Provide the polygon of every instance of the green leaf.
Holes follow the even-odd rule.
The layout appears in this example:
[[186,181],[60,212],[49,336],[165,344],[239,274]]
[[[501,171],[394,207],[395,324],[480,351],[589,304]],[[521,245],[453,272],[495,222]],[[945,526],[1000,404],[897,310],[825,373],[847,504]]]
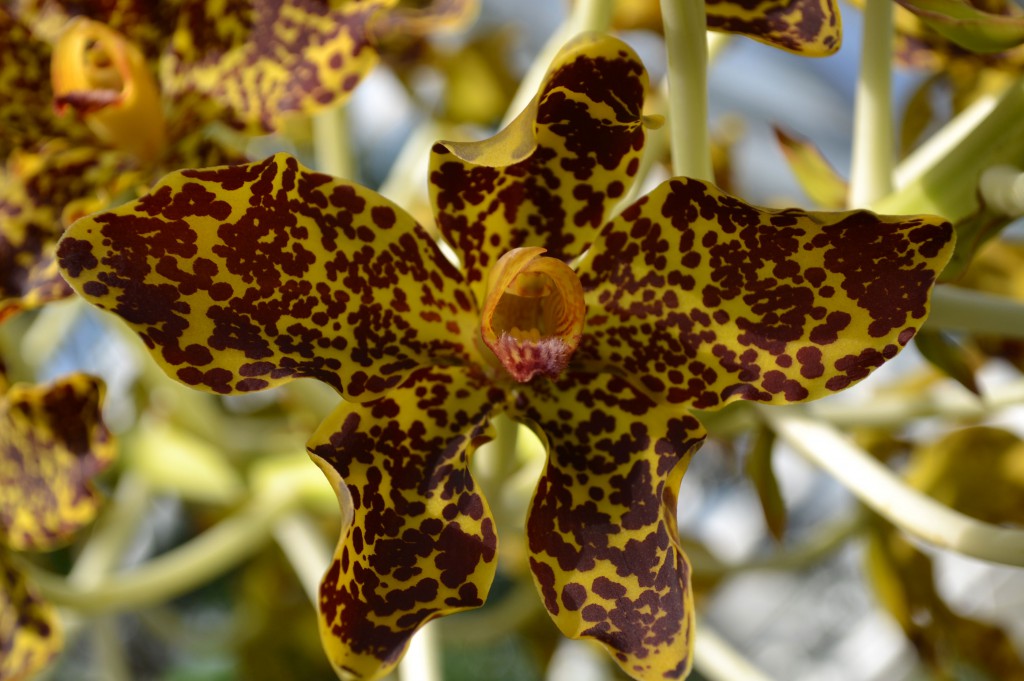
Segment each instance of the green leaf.
[[1024,18],[1017,13],[1015,15],[990,13],[977,8],[965,0],[897,0],[899,4],[920,17],[929,27],[960,46],[976,52],[986,53],[1003,51],[1024,42]]
[[915,339],[916,346],[925,359],[972,392],[979,395],[981,394],[974,376],[974,371],[976,362],[972,362],[965,348],[944,333],[926,328],[919,332]]
[[762,508],[767,527],[776,541],[783,540],[787,524],[787,511],[771,464],[775,433],[763,425],[755,433],[751,448],[745,462],[745,471],[755,486]]
[[779,128],[775,128],[775,133],[791,169],[801,187],[812,201],[820,207],[828,209],[837,209],[846,205],[848,186],[846,182],[825,158],[817,147],[805,139],[790,135]]

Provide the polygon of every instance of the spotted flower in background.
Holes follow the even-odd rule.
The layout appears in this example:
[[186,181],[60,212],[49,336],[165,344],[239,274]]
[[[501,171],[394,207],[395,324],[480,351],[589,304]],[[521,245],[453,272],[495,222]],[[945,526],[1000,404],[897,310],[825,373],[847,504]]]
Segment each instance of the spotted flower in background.
[[[804,56],[818,57],[831,55],[840,48],[842,35],[841,18],[838,3],[833,0],[762,0],[751,2],[732,0],[707,0],[706,5],[708,30],[743,35],[780,49]],[[622,29],[646,29],[663,32],[660,0],[617,0],[612,23]]]
[[5,132],[0,144],[0,244],[0,318],[70,294],[53,263],[54,242],[74,218],[137,196],[167,170],[245,161],[244,155],[211,137],[208,125],[218,121],[254,134],[276,130],[289,115],[307,114],[342,103],[380,59],[375,46],[394,32],[422,34],[468,21],[477,7],[473,0],[437,2],[415,9],[395,6],[395,0],[362,0],[340,3],[309,3],[296,0],[238,2],[228,14],[219,3],[195,0],[173,3],[39,1],[0,6],[0,122]]
[[75,532],[92,521],[101,501],[90,480],[110,463],[114,455],[112,439],[101,419],[100,410],[103,386],[97,379],[77,373],[48,386],[2,385],[3,394],[0,398],[0,681],[26,679],[40,669],[59,651],[62,641],[59,621],[53,607],[41,599],[36,589],[10,559],[10,551],[49,551],[66,543]]
[[642,107],[648,77],[636,55],[616,38],[581,36],[558,54],[533,102],[509,127],[484,142],[434,145],[429,179],[437,226],[462,263],[453,267],[424,229],[398,207],[368,189],[308,170],[284,154],[253,164],[172,173],[139,201],[75,222],[57,251],[63,273],[81,296],[129,322],[170,377],[204,390],[225,394],[265,389],[298,377],[314,377],[334,387],[345,400],[311,437],[307,447],[340,496],[344,528],[320,590],[320,625],[325,649],[340,675],[378,679],[396,664],[414,632],[429,619],[482,604],[496,570],[494,518],[468,469],[469,456],[491,433],[490,419],[501,411],[532,427],[549,449],[527,520],[529,564],[545,607],[566,636],[599,640],[628,674],[638,679],[684,678],[690,669],[693,635],[690,569],[677,541],[676,493],[690,456],[706,435],[689,408],[714,409],[739,399],[779,404],[812,399],[848,387],[900,352],[927,316],[929,291],[952,248],[952,228],[934,216],[884,217],[863,211],[823,213],[755,208],[703,182],[675,177],[613,216],[635,178],[645,137]]

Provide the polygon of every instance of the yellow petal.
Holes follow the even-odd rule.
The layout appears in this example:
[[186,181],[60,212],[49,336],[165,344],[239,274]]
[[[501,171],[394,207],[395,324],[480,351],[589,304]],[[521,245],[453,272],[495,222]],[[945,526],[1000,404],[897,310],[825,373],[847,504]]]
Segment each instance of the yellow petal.
[[415,631],[431,619],[482,605],[495,573],[497,540],[491,511],[468,470],[469,457],[478,445],[492,438],[489,418],[504,405],[504,395],[480,382],[480,378],[458,368],[423,369],[379,400],[362,404],[343,403],[326,419],[307,445],[312,457],[335,486],[342,507],[343,529],[331,564],[321,583],[319,608],[322,642],[333,665],[342,677],[369,680],[383,677],[398,663]]
[[533,426],[548,449],[548,461],[532,501],[527,521],[530,566],[545,606],[561,631],[569,637],[595,640],[605,646],[625,673],[641,681],[684,680],[692,663],[694,613],[689,564],[679,544],[676,514],[678,489],[691,456],[706,436],[703,427],[689,413],[673,405],[655,403],[618,378],[574,373],[556,382],[533,384],[522,392],[522,406],[512,415]]

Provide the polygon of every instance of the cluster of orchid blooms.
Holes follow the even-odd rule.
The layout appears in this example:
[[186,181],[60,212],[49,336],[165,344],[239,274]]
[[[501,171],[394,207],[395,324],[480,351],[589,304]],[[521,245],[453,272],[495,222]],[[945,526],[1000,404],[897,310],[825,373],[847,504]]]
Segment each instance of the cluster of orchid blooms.
[[[643,63],[624,41],[606,34],[582,34],[559,51],[529,106],[494,137],[476,142],[438,142],[431,151],[428,178],[433,225],[421,225],[399,206],[357,183],[312,171],[285,153],[258,161],[209,130],[214,122],[252,135],[276,130],[290,117],[341,104],[386,52],[390,35],[423,34],[470,19],[478,9],[468,0],[407,7],[392,0],[238,2],[226,16],[202,1],[68,3],[40,0],[0,6],[0,148],[6,160],[0,180],[0,319],[76,294],[127,322],[170,378],[222,396],[264,390],[298,378],[316,378],[337,390],[341,402],[309,439],[308,452],[334,486],[345,516],[335,553],[319,589],[322,646],[340,676],[376,680],[395,667],[416,631],[433,618],[483,605],[497,568],[497,523],[468,466],[474,449],[493,437],[492,419],[502,413],[536,431],[548,455],[525,521],[529,569],[543,605],[564,635],[598,641],[631,678],[684,679],[693,664],[694,614],[690,567],[678,540],[675,496],[691,456],[707,435],[692,410],[716,410],[740,399],[779,405],[820,398],[861,380],[908,345],[928,315],[930,291],[954,251],[954,228],[941,216],[759,209],[698,179],[674,177],[630,201],[653,117],[643,115],[650,84]],[[0,681],[28,678],[49,662],[61,646],[59,619],[7,553],[53,549],[91,521],[101,501],[90,480],[113,460],[113,442],[100,417],[101,381],[76,373],[48,387],[7,387],[0,408]],[[828,1],[766,0],[756,5],[720,0],[706,4],[709,28],[741,33],[799,54],[827,55],[840,46],[839,10]],[[972,53],[937,48],[961,30],[942,10],[929,7],[933,27],[907,39],[907,54],[966,60]]]

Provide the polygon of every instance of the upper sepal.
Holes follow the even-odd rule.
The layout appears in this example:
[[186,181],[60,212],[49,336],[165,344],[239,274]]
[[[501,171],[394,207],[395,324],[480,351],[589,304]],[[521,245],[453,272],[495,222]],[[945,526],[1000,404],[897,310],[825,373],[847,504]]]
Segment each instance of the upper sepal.
[[430,193],[439,229],[457,253],[478,300],[482,299],[487,273],[503,253],[522,246],[544,246],[552,257],[566,260],[581,253],[590,244],[609,213],[633,184],[645,138],[642,106],[649,79],[640,60],[625,43],[606,35],[585,34],[566,45],[553,61],[534,101],[516,120],[492,138],[474,143],[439,142],[433,147],[430,170]]
[[901,351],[928,315],[930,290],[953,252],[954,234],[950,223],[935,216],[881,216],[862,210],[835,213],[761,209],[747,204],[706,183],[677,177],[662,184],[610,222],[577,270],[587,293],[588,331],[575,359],[585,365],[619,373],[655,398],[708,410],[742,398],[778,404],[813,399],[850,386]]
[[473,304],[457,273],[412,218],[395,205],[371,191],[304,168],[294,158],[281,153],[258,163],[170,173],[142,199],[73,223],[58,246],[58,259],[65,277],[78,293],[97,306],[117,313],[139,333],[167,374],[189,385],[217,393],[256,391],[299,377],[316,377],[353,399],[367,400],[400,383],[414,368],[430,364],[461,362],[476,326]]
[[344,526],[331,564],[321,583],[319,608],[322,643],[332,663],[341,676],[369,681],[384,676],[398,663],[414,633],[430,619],[482,605],[495,573],[497,539],[492,515],[467,466],[475,447],[492,438],[491,416],[503,407],[504,395],[460,368],[423,369],[378,400],[361,404],[342,403],[323,423],[307,444],[311,455],[336,488],[342,508]]
[[94,519],[101,499],[91,480],[112,461],[115,453],[112,438],[101,418],[100,408],[103,392],[101,380],[82,374],[75,374],[64,378],[49,386],[29,386],[14,384],[0,400],[0,542],[16,550],[50,550],[66,542],[72,534]]

